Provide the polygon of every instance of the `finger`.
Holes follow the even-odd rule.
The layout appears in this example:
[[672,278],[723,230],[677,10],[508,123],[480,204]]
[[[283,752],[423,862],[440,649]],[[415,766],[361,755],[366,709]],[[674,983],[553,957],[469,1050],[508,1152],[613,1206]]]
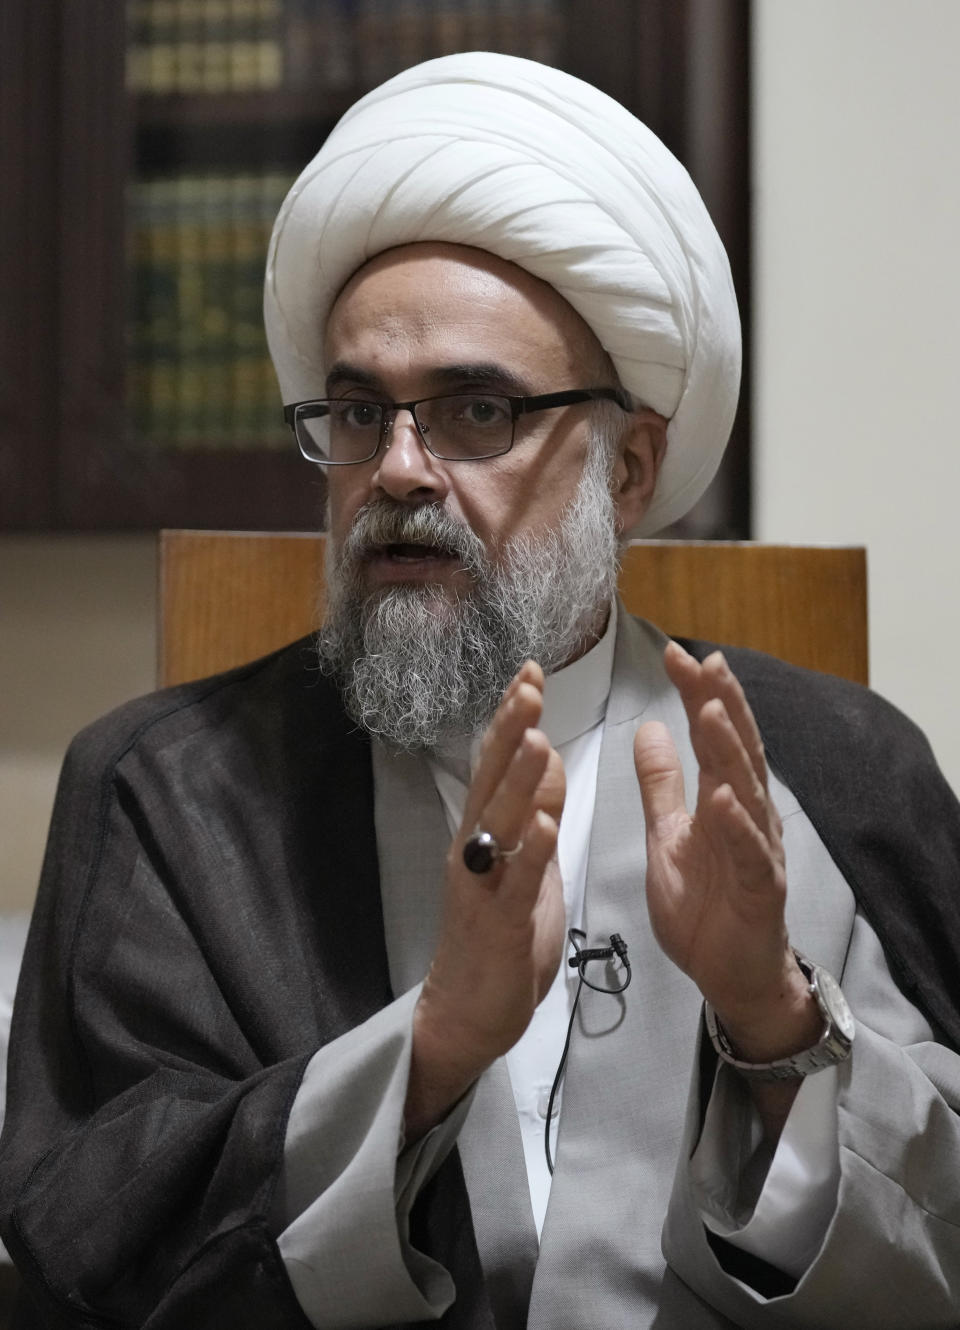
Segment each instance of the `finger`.
[[[504,873],[504,899],[514,903],[523,911],[529,911],[538,900],[545,886],[545,874],[557,850],[558,827],[551,816],[538,808],[528,824],[524,834],[524,844],[516,858],[509,861]],[[557,886],[555,881],[546,885],[551,890]]]
[[507,921],[529,917],[545,890],[556,889],[556,881],[547,882],[547,871],[556,851],[558,835],[558,824],[543,810],[537,809],[525,828],[522,847],[516,857],[506,863],[498,893],[501,911]]
[[718,695],[723,702],[728,717],[740,739],[763,793],[764,812],[759,824],[770,838],[779,839],[782,834],[782,823],[779,812],[769,793],[769,781],[765,750],[759,728],[741,685],[721,653],[716,651],[704,664],[704,672],[714,684]]
[[664,664],[667,675],[679,693],[682,701],[688,712],[698,710],[711,695],[704,682],[703,665],[681,647],[678,643],[670,641],[664,651]]
[[545,811],[536,809],[526,824],[523,837],[516,847],[517,854],[497,863],[487,874],[475,875],[466,870],[458,853],[448,859],[456,873],[463,874],[469,881],[468,894],[473,901],[487,893],[496,899],[498,927],[529,923],[541,899],[557,888],[557,881],[562,898],[562,883],[557,872],[554,880],[548,872],[551,864],[556,865],[556,851],[559,825]]
[[[546,736],[540,730],[526,729],[511,761],[490,799],[478,815],[477,824],[494,836],[504,850],[512,850],[523,839],[526,826],[537,809],[536,795],[548,766],[551,748]],[[474,829],[471,825],[467,830],[468,834]]]
[[508,688],[483,738],[477,767],[472,778],[465,806],[463,825],[468,835],[477,823],[480,812],[505,774],[526,730],[537,726],[542,710],[543,673],[536,661],[526,661]]
[[721,651],[716,651],[703,664],[704,685],[723,701],[726,711],[740,738],[745,750],[748,754],[758,779],[765,785],[767,779],[765,754],[762,739],[751,709],[739,681],[731,670]]
[[[716,694],[715,683],[707,676],[703,665],[687,653],[675,643],[670,643],[665,651],[664,662],[668,675],[678,692],[685,710],[689,730],[696,749],[703,708]],[[703,757],[698,753],[698,758],[703,766]]]
[[761,736],[742,688],[720,651],[714,651],[701,665],[676,643],[671,643],[665,652],[664,661],[668,674],[681,696],[688,718],[692,742],[704,773],[697,801],[710,797],[716,785],[732,777],[732,772],[717,773],[704,752],[701,736],[703,709],[711,699],[716,698],[722,702],[763,792],[764,804],[762,809],[756,805],[757,794],[748,795],[749,784],[736,782],[737,794],[745,800],[767,834],[779,836],[782,830],[779,814],[768,793],[766,759]]
[[698,807],[722,785],[728,785],[764,835],[770,831],[770,802],[766,786],[758,777],[750,757],[720,698],[711,698],[701,709],[695,726],[691,726],[691,739],[702,773],[701,789],[698,798]]
[[715,842],[721,843],[733,871],[732,878],[738,892],[755,894],[777,908],[781,906],[785,887],[782,860],[728,784],[716,789],[704,812],[704,821],[709,824]]
[[559,825],[563,812],[566,794],[566,778],[562,760],[556,750],[550,747],[547,766],[536,791],[534,802],[536,807],[545,810]]
[[665,824],[672,824],[679,815],[686,815],[683,775],[679,759],[672,739],[665,725],[658,722],[649,722],[639,727],[634,738],[634,761],[643,803],[644,815],[648,833],[661,834]]
[[670,641],[664,651],[664,665],[669,678],[677,690],[686,714],[688,729],[699,768],[699,781],[697,799],[698,806],[711,795],[717,783],[713,776],[710,760],[700,733],[702,708],[711,698],[711,692],[705,684],[702,665],[676,642]]
[[671,642],[665,651],[664,662],[668,675],[678,690],[691,719],[711,697],[718,697],[723,701],[749,755],[759,779],[765,780],[765,758],[761,736],[742,688],[721,651],[714,651],[700,664],[675,642]]

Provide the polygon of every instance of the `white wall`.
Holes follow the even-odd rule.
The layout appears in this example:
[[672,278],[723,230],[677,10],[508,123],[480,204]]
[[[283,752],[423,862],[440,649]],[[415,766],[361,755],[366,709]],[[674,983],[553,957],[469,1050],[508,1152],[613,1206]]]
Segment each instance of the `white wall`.
[[960,2],[948,0],[755,0],[755,534],[759,540],[862,543],[869,547],[872,684],[923,725],[955,789],[960,789],[960,713],[953,673],[960,642],[960,311]]
[[128,698],[150,690],[155,680],[156,538],[152,535],[128,536],[6,536],[0,539],[0,914],[28,909],[33,901],[58,773],[66,745],[79,728]]

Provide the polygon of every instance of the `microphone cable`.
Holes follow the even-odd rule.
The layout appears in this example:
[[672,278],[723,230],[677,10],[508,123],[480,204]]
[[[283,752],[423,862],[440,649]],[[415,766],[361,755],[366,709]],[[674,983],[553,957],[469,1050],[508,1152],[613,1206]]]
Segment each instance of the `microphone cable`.
[[[574,1023],[583,987],[587,987],[595,991],[616,995],[624,992],[631,982],[632,974],[627,945],[618,932],[609,936],[610,946],[587,949],[581,947],[580,940],[586,940],[586,934],[582,929],[572,928],[566,934],[575,954],[567,959],[568,966],[578,970],[579,980],[567,1028],[563,1049],[548,1101],[544,1144],[547,1164],[550,1175],[554,1173],[554,1163],[551,1151],[550,1141],[554,1102],[563,1078],[571,1040]],[[623,966],[624,976],[622,983],[614,987],[592,983],[586,976],[586,966],[591,961],[611,959],[615,955]]]

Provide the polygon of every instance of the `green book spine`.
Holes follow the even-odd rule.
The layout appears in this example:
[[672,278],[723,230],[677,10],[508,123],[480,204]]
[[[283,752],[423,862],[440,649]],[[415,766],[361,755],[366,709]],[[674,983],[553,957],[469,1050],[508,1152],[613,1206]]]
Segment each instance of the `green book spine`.
[[135,181],[130,188],[129,221],[130,270],[128,403],[136,434],[148,446],[194,451],[221,448],[289,447],[288,432],[282,421],[280,397],[267,350],[262,318],[262,289],[266,252],[273,220],[292,179],[289,172],[269,171],[261,173],[184,173],[175,177]]
[[201,373],[202,395],[199,422],[200,440],[204,448],[230,447],[232,440],[230,409],[230,377],[233,275],[232,178],[224,173],[205,176],[200,183],[202,271],[203,294],[200,331],[201,345],[199,360]]
[[285,75],[288,86],[292,88],[309,88],[322,78],[322,72],[318,65],[315,46],[319,38],[320,19],[313,14],[314,7],[306,0],[287,0],[283,34]]
[[259,210],[260,178],[241,174],[233,179],[232,351],[230,364],[232,433],[235,447],[248,448],[259,443],[259,389],[255,367],[263,348],[264,337],[262,315],[263,241]]
[[202,7],[202,20],[201,35],[202,45],[201,78],[203,91],[210,94],[219,94],[228,90],[229,81],[230,10],[228,0],[206,0]]
[[203,244],[200,210],[199,177],[185,173],[176,180],[177,214],[176,236],[177,254],[177,286],[178,308],[176,362],[177,411],[174,434],[175,446],[187,451],[201,443],[201,420],[203,400],[202,333],[204,298]]
[[178,23],[177,0],[149,0],[145,54],[145,91],[157,94],[164,94],[175,90],[177,79],[177,27]]
[[229,25],[230,33],[227,56],[228,70],[228,85],[233,92],[245,92],[279,87],[283,81],[282,11],[280,0],[231,0]]
[[286,75],[291,87],[315,89],[319,92],[354,87],[358,78],[354,50],[354,0],[288,0],[285,35]]
[[148,0],[128,0],[126,10],[127,28],[126,51],[126,87],[132,92],[146,91],[147,82],[147,58],[149,27],[149,7]]
[[198,93],[202,87],[202,0],[176,0],[175,67],[175,91],[185,94]]
[[285,78],[282,24],[283,12],[281,0],[258,0],[257,17],[257,87],[263,90],[275,89],[283,85]]
[[177,230],[175,216],[176,180],[164,178],[146,182],[146,200],[148,213],[146,245],[147,265],[144,317],[146,322],[144,381],[150,425],[148,439],[152,446],[169,447],[174,439],[176,418],[176,357],[178,306],[177,260]]
[[258,213],[259,217],[259,243],[255,274],[255,293],[251,282],[251,307],[255,304],[257,333],[256,362],[251,368],[257,394],[257,438],[261,446],[282,450],[288,449],[293,443],[292,437],[282,418],[282,400],[274,369],[268,352],[262,314],[263,271],[274,219],[293,180],[291,172],[269,171],[263,174],[259,183]]
[[128,267],[126,344],[127,360],[126,387],[127,407],[134,438],[139,441],[149,439],[152,429],[150,407],[148,373],[150,358],[150,328],[148,315],[152,266],[150,248],[151,233],[149,221],[149,187],[145,181],[135,180],[130,183],[127,192],[127,251]]

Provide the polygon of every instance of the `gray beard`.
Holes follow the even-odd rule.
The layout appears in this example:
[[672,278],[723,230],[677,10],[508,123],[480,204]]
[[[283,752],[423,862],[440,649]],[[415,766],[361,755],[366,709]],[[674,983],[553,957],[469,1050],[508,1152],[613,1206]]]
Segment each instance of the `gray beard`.
[[[437,504],[411,508],[384,497],[361,508],[341,550],[328,556],[326,618],[317,638],[321,668],[337,678],[348,715],[367,731],[400,749],[429,749],[475,733],[487,725],[511,679],[526,659],[536,660],[548,675],[580,655],[601,630],[617,584],[618,544],[607,449],[594,439],[577,491],[556,529],[539,537],[521,536],[509,541],[498,564],[493,564],[475,533]],[[431,543],[455,554],[468,575],[469,590],[455,597],[438,584],[402,584],[371,593],[364,585],[364,558],[371,548],[386,543]]]

